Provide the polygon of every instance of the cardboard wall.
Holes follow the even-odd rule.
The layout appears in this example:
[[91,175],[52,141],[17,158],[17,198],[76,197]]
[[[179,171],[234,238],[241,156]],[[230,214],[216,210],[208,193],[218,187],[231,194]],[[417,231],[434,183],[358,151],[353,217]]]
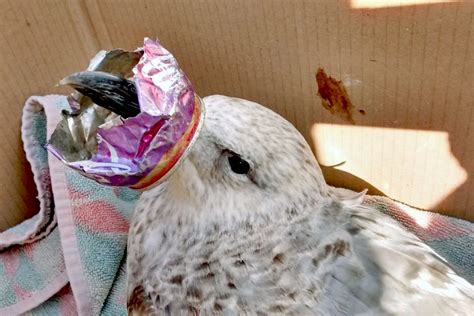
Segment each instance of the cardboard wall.
[[[372,190],[419,207],[434,209],[455,216],[474,220],[473,174],[474,166],[474,103],[474,1],[430,0],[379,1],[363,0],[311,0],[305,1],[239,0],[161,1],[87,0],[0,0],[0,166],[0,230],[16,223],[36,210],[34,185],[23,154],[19,134],[21,109],[27,96],[67,92],[53,86],[66,74],[84,69],[97,50],[119,47],[130,49],[140,46],[144,36],[157,37],[174,53],[202,96],[217,93],[247,98],[272,108],[297,126],[313,147],[322,164],[335,167],[324,167],[325,176],[330,183],[357,189],[369,186]],[[315,77],[318,67],[343,85],[353,106],[353,124],[323,108]]]

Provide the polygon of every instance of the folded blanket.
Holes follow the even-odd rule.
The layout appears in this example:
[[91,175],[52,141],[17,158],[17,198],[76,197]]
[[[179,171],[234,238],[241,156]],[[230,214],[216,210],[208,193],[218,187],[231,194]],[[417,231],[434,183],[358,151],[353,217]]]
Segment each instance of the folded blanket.
[[[59,120],[61,110],[68,107],[65,96],[31,97],[26,103],[23,114],[22,135],[26,154],[31,166],[39,194],[40,210],[34,217],[0,234],[0,315],[26,314],[31,315],[126,315],[125,282],[125,248],[130,217],[139,193],[125,188],[112,188],[99,185],[66,168],[54,158],[49,157],[44,147],[47,139]],[[474,224],[464,221],[416,209],[383,197],[367,196],[364,203],[372,205],[398,220],[441,255],[448,260],[456,271],[474,283],[474,250],[472,246],[474,239]],[[335,190],[340,194],[344,194],[344,190]]]

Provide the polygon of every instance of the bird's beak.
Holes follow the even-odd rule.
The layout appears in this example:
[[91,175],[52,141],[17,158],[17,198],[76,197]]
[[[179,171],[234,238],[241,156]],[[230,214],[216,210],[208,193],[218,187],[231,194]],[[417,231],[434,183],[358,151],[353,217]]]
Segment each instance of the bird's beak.
[[136,88],[134,82],[122,77],[117,76],[109,73],[98,71],[84,71],[70,75],[60,81],[60,85],[69,85],[82,94],[90,98],[94,103],[107,109],[125,118],[133,117],[139,114],[140,110]]

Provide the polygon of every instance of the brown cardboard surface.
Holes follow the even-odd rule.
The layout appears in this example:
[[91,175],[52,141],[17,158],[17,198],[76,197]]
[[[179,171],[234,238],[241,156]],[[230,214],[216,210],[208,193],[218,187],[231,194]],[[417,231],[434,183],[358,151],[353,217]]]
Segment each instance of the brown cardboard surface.
[[[322,164],[333,165],[346,162],[336,167],[324,167],[325,176],[330,183],[359,189],[370,185],[372,190],[422,208],[436,209],[446,214],[474,220],[473,174],[474,166],[473,90],[474,84],[474,1],[405,0],[394,6],[393,1],[376,1],[378,9],[367,9],[371,0],[339,0],[277,1],[273,0],[125,1],[0,0],[0,135],[0,201],[0,231],[36,211],[34,187],[21,148],[19,129],[21,109],[27,96],[66,92],[53,86],[65,75],[84,68],[97,50],[118,47],[131,49],[141,45],[144,36],[157,37],[174,53],[202,96],[216,93],[242,97],[259,102],[277,111],[297,126],[311,144]],[[322,107],[315,78],[317,68],[322,68],[326,73],[344,86],[354,107],[353,125]]]

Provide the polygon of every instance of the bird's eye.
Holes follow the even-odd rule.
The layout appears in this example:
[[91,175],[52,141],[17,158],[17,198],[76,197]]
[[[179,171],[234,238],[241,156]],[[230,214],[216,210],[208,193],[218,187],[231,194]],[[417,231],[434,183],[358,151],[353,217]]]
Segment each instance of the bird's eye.
[[228,157],[229,164],[233,172],[239,174],[246,174],[250,171],[250,167],[249,163],[236,154],[233,154]]

